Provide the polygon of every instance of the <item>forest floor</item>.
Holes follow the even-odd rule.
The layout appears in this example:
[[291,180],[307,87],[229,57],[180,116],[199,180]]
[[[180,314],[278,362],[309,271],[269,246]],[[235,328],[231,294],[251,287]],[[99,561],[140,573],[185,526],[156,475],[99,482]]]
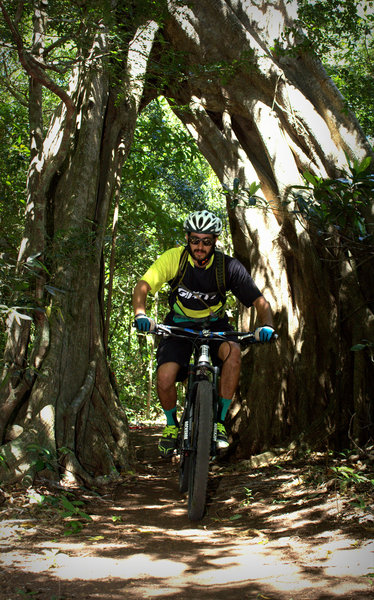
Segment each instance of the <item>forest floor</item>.
[[[334,467],[325,456],[316,454],[297,460],[285,455],[274,458],[267,454],[254,461],[219,461],[211,468],[207,512],[201,522],[191,523],[187,517],[187,499],[178,491],[178,468],[176,462],[166,462],[157,457],[157,442],[161,427],[135,428],[131,433],[136,459],[134,472],[125,474],[122,482],[97,492],[73,488],[59,488],[38,484],[26,491],[18,486],[1,490],[0,537],[0,599],[68,600],[72,599],[125,600],[151,599],[177,600],[330,600],[335,599],[368,600],[374,598],[374,515],[369,483],[374,474],[352,469],[345,461],[345,474]],[[348,489],[353,480],[360,486]]]

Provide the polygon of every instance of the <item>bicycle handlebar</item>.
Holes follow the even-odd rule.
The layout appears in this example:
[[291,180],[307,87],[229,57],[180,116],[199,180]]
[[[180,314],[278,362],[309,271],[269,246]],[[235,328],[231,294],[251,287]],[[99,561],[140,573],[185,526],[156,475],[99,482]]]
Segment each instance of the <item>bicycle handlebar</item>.
[[[155,335],[181,337],[198,340],[210,340],[233,341],[250,344],[255,343],[265,343],[256,339],[254,332],[230,331],[212,331],[208,329],[198,330],[169,325],[155,323],[154,329],[147,332]],[[274,341],[279,337],[274,333],[270,341]]]

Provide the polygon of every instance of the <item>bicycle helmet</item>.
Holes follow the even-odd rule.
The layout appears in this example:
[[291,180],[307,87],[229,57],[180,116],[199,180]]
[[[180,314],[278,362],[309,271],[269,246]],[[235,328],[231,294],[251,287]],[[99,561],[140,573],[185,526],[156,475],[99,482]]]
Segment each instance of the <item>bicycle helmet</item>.
[[184,230],[188,233],[192,232],[199,233],[211,233],[218,236],[222,230],[222,223],[221,219],[217,217],[212,213],[206,210],[201,211],[197,211],[189,215],[189,217],[185,220],[184,225]]

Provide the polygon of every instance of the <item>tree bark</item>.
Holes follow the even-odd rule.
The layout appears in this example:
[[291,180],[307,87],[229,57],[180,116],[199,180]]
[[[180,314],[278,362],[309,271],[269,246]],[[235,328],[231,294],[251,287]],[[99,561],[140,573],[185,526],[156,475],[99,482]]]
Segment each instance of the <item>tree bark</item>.
[[[130,459],[127,420],[110,380],[103,335],[105,318],[102,269],[104,236],[111,201],[120,181],[122,164],[130,148],[143,93],[146,69],[157,26],[154,21],[145,21],[132,31],[119,83],[113,80],[114,68],[109,58],[108,31],[104,25],[99,27],[90,49],[71,78],[68,100],[58,108],[45,138],[36,145],[29,170],[25,236],[19,254],[19,268],[24,269],[34,260],[35,286],[33,322],[23,319],[10,323],[0,403],[3,446],[0,451],[3,482],[35,476],[35,454],[53,457],[57,477],[82,481],[89,485],[105,483],[128,468]],[[30,340],[31,332],[34,338],[33,349]]]

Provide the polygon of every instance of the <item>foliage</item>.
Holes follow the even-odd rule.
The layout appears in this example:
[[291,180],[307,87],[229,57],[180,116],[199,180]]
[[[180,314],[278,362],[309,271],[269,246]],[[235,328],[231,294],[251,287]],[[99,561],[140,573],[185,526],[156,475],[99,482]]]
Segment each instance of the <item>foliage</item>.
[[[127,235],[138,235],[140,229],[144,240],[143,248],[149,244],[149,237],[159,235],[159,250],[164,250],[184,238],[181,224],[184,215],[207,204],[212,194],[218,196],[210,180],[210,170],[201,156],[195,143],[169,110],[165,100],[157,99],[149,105],[139,119],[130,155],[123,169],[123,183],[121,209],[121,222],[132,222],[133,232],[126,231]],[[125,239],[126,248],[130,240]],[[124,233],[120,232],[120,239]]]
[[329,452],[320,459],[313,460],[313,455],[308,462],[308,468],[304,472],[304,482],[311,483],[317,487],[324,487],[328,490],[332,490],[347,497],[352,506],[369,513],[372,511],[371,500],[374,489],[374,470],[373,465],[374,455],[372,446],[368,446],[367,448],[361,449],[356,448],[339,452]]
[[250,506],[251,504],[254,500],[254,495],[252,489],[245,487],[244,486],[245,498],[241,503],[241,506],[246,507]]
[[230,200],[229,205],[233,211],[237,206],[254,207],[254,206],[268,208],[267,204],[263,197],[256,195],[256,193],[262,185],[256,181],[251,183],[249,187],[240,187],[240,180],[234,177],[232,189],[228,186],[224,184],[224,194],[228,196]]
[[0,105],[0,135],[2,142],[0,148],[0,228],[1,232],[0,243],[0,252],[6,252],[10,257],[15,257],[22,231],[22,220],[25,201],[26,172],[29,153],[28,144],[27,115],[25,108],[17,103],[2,89],[6,101]]
[[36,494],[35,493],[30,497],[35,499],[40,506],[48,510],[49,508],[55,511],[64,524],[64,535],[71,535],[79,533],[87,522],[92,520],[92,517],[82,510],[84,504],[83,500],[69,499],[65,493],[58,496],[50,494],[46,495]]
[[[371,169],[371,157],[367,157],[361,161],[356,160],[350,161],[347,155],[349,171],[345,172],[342,177],[335,179],[325,179],[315,176],[309,172],[304,172],[305,186],[294,186],[285,204],[294,203],[294,213],[304,226],[311,227],[324,242],[324,247],[330,258],[330,263],[350,262],[356,272],[362,265],[374,260],[374,243],[373,226],[371,214],[374,192],[374,176]],[[367,351],[372,360],[373,355],[374,341],[363,339],[352,347],[352,351]],[[339,279],[341,274],[339,269]]]
[[364,483],[369,483],[374,487],[374,479],[370,480],[370,479],[353,468],[345,465],[340,466],[334,466],[330,468],[336,475],[337,480],[340,482],[340,486],[344,489],[346,485],[352,485]]
[[[3,101],[0,106],[0,134],[2,141],[0,152],[0,292],[2,303],[0,310],[2,321],[0,329],[0,354],[5,343],[4,335],[6,319],[30,319],[29,310],[42,308],[35,306],[34,282],[42,265],[37,256],[29,258],[22,272],[17,268],[17,257],[23,233],[27,175],[30,157],[29,78],[20,64],[15,42],[5,18],[0,20],[1,43],[0,48],[0,91]],[[68,80],[68,73],[75,61],[78,51],[76,44],[77,35],[76,23],[82,15],[78,5],[64,2],[57,2],[50,6],[47,31],[43,41],[44,47],[45,70],[50,81],[62,88],[66,88]],[[33,10],[35,6],[29,3],[10,2],[6,2],[6,9],[19,35],[22,52],[29,57],[35,55],[35,46],[33,36]],[[42,118],[43,136],[49,124],[52,113],[60,100],[45,87],[43,94]]]
[[348,107],[356,114],[368,138],[374,138],[374,117],[372,100],[374,92],[374,23],[373,4],[372,0],[332,0],[328,3],[323,0],[318,0],[312,3],[308,0],[298,0],[299,9],[298,13],[299,19],[298,26],[306,32],[307,38],[302,41],[301,46],[310,46],[321,59],[327,71],[346,99]]
[[31,454],[34,458],[31,463],[36,472],[42,471],[46,469],[52,472],[57,472],[58,466],[55,458],[50,450],[46,448],[42,447],[37,444],[30,444],[27,449]]
[[312,3],[306,0],[298,0],[298,12],[299,24],[307,30],[309,43],[313,45],[314,49],[322,56],[329,52],[333,46],[338,46],[342,43],[346,44],[346,48],[352,48],[358,38],[364,33],[370,33],[365,30],[369,27],[372,19],[371,9],[373,4],[371,0],[367,1],[347,0],[331,0],[328,4],[321,0],[317,0]]
[[37,505],[42,511],[51,512],[57,516],[64,526],[64,536],[73,535],[79,533],[88,521],[92,521],[92,517],[82,510],[84,503],[81,499],[68,498],[68,495],[75,496],[68,491],[64,494],[56,495],[50,493],[42,494],[32,489],[28,493],[30,504]]
[[372,342],[368,340],[361,340],[361,343],[355,345],[350,349],[353,351],[360,351],[365,349],[369,349],[371,352],[372,357],[373,357],[374,349],[374,342]]
[[352,163],[347,156],[349,167],[349,172],[345,172],[341,178],[333,179],[324,179],[304,171],[305,186],[295,186],[285,203],[295,202],[295,215],[305,219],[316,228],[318,234],[328,240],[333,235],[337,236],[343,249],[350,250],[354,248],[359,248],[372,255],[374,249],[374,242],[367,218],[367,209],[371,208],[374,190],[374,177],[370,169],[371,165],[371,157],[367,157],[360,162],[355,159]]
[[[23,216],[25,201],[26,175],[29,155],[27,113],[26,107],[20,103],[2,86],[0,81],[0,92],[4,101],[0,105],[0,137],[2,141],[0,148],[0,294],[1,301],[0,318],[8,313],[9,307],[25,303],[25,292],[28,286],[25,278],[20,276],[16,271],[16,263],[18,248],[22,237],[23,225]],[[0,349],[2,345],[0,336]]]
[[192,66],[190,77],[199,79],[200,77],[204,77],[204,81],[208,83],[217,80],[223,85],[227,85],[237,74],[245,72],[250,73],[257,68],[254,64],[254,50],[246,50],[241,52],[240,57],[229,61],[224,60],[216,61],[212,63],[199,64]]

